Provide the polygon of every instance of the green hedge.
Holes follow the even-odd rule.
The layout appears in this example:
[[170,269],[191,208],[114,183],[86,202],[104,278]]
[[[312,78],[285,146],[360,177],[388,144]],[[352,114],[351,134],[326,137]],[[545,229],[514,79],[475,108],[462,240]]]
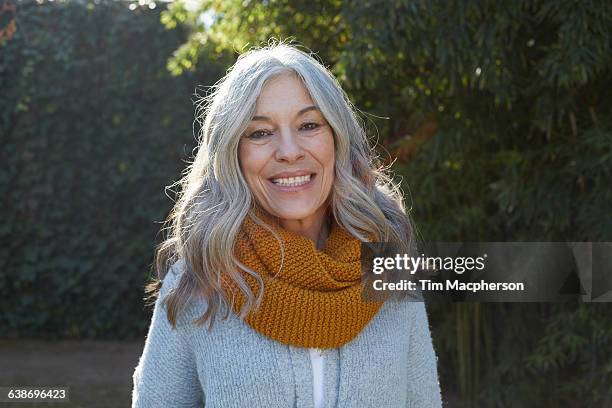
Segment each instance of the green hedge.
[[147,313],[142,303],[144,282],[149,275],[154,246],[161,237],[157,234],[171,204],[163,188],[178,178],[186,157],[195,145],[192,126],[194,109],[192,97],[198,85],[212,84],[221,73],[219,65],[202,66],[199,72],[176,77],[167,72],[167,59],[186,36],[182,29],[166,30],[160,23],[161,2],[153,10],[146,6],[130,10],[127,2],[45,2],[26,1],[18,3],[16,14],[17,32],[0,47],[0,104],[2,144],[0,150],[3,219],[0,223],[0,258],[2,262],[0,280],[0,335],[118,338],[141,335],[147,324]]

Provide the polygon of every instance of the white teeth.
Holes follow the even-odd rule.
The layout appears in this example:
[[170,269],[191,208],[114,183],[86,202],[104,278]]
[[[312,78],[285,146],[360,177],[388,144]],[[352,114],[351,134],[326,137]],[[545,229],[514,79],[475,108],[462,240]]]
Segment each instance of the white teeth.
[[299,186],[305,184],[310,181],[311,177],[311,175],[307,175],[298,177],[281,178],[273,179],[272,181],[276,184],[283,186]]

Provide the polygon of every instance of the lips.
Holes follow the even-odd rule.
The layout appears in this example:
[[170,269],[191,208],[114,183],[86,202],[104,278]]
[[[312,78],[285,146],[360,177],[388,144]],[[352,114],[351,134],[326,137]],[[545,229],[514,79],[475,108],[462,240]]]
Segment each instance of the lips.
[[299,186],[305,184],[309,182],[311,178],[310,174],[307,175],[294,177],[273,178],[272,181],[275,184],[282,186]]
[[285,172],[281,172],[274,175],[268,179],[273,183],[279,185],[289,186],[305,184],[309,182],[317,174],[310,171],[299,170],[301,171]]
[[300,189],[300,187],[304,187],[310,185],[315,177],[316,177],[316,173],[305,171],[297,171],[295,172],[286,172],[278,173],[272,177],[268,179],[272,184],[278,188],[280,188],[284,191],[295,191],[295,189]]
[[272,175],[269,179],[282,178],[296,177],[308,175],[315,174],[313,171],[303,170],[296,170],[294,171],[289,171],[279,172]]

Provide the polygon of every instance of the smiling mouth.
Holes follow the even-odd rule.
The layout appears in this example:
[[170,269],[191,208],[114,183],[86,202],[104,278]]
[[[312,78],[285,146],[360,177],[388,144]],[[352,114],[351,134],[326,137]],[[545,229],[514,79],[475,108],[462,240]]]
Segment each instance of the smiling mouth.
[[295,187],[307,184],[309,182],[316,176],[316,173],[308,174],[308,175],[293,177],[274,178],[269,180],[276,185],[284,187]]

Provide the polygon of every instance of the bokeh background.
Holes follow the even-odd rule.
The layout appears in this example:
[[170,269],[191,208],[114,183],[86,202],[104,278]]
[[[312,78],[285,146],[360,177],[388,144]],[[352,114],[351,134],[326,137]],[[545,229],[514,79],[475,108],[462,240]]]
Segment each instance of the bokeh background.
[[[401,182],[421,239],[428,241],[612,241],[612,3],[608,1],[536,0],[532,1],[310,0],[202,0],[165,2],[94,0],[0,0],[0,385],[71,385],[72,407],[129,407],[132,372],[140,355],[152,309],[145,307],[143,287],[150,277],[154,246],[161,241],[160,229],[177,193],[170,186],[181,176],[196,144],[195,102],[227,71],[242,51],[274,38],[294,41],[313,52],[335,74],[360,112],[384,163],[391,164]],[[612,407],[612,304],[461,304],[428,306],[446,407]]]

